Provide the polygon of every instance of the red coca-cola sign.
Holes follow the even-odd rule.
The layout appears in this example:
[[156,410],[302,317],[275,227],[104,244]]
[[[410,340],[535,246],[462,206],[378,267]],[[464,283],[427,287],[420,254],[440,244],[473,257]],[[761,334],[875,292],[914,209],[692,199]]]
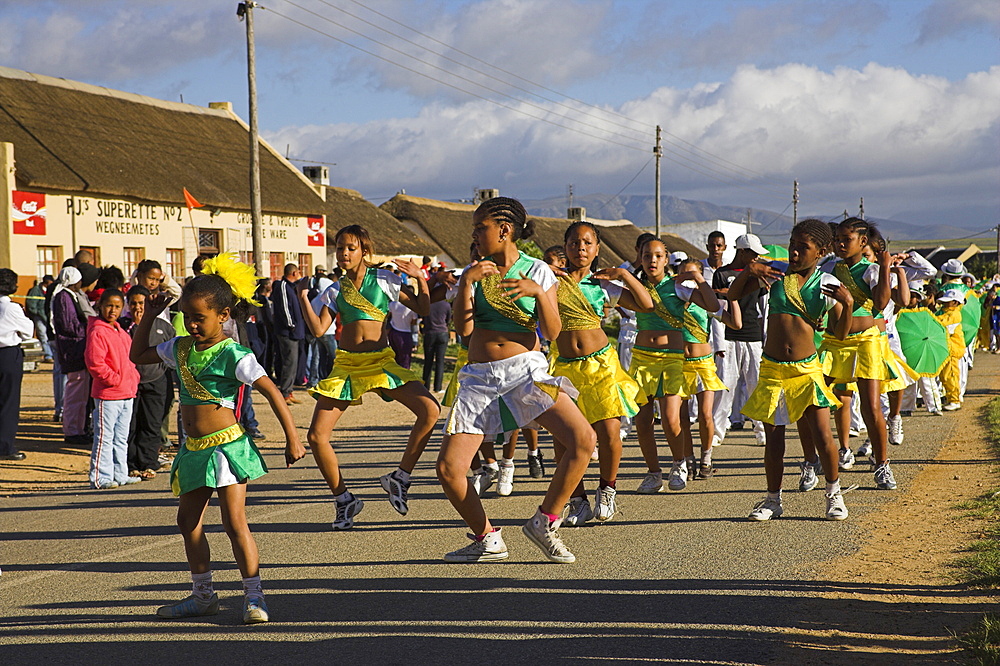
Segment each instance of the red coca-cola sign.
[[13,234],[46,235],[46,205],[45,194],[13,191],[12,195],[13,211]]

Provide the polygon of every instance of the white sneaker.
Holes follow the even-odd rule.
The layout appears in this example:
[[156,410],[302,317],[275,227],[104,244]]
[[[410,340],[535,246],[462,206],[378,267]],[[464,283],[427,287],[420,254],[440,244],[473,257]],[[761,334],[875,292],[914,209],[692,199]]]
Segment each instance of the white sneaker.
[[581,526],[594,517],[590,504],[586,497],[572,497],[566,506],[567,510],[563,523],[568,526]]
[[616,514],[616,488],[609,486],[596,490],[595,501],[596,508],[595,517],[598,521],[603,522],[610,520]]
[[679,461],[674,461],[669,475],[667,487],[671,490],[676,491],[683,490],[687,484],[687,467],[684,460]]
[[855,465],[855,457],[853,452],[849,449],[839,449],[839,461],[838,465],[840,470],[850,470]]
[[509,554],[501,535],[501,530],[497,529],[496,531],[486,534],[482,540],[478,539],[472,534],[466,535],[473,540],[470,544],[460,549],[446,554],[443,559],[447,562],[458,563],[470,563],[496,561],[507,559]]
[[498,472],[489,467],[483,466],[473,474],[470,480],[470,484],[475,493],[481,497],[493,484]]
[[872,452],[872,445],[870,439],[866,438],[862,445],[858,448],[855,454],[856,458],[865,458],[871,456]]
[[766,498],[758,503],[751,512],[747,518],[751,521],[761,522],[780,517],[783,513],[781,501],[769,498]]
[[860,436],[860,431],[852,428],[850,429],[849,430],[849,437],[851,438],[855,438]]
[[902,415],[898,415],[889,418],[887,424],[889,445],[902,445],[904,438],[902,419]]
[[523,534],[537,546],[538,546],[549,560],[558,563],[570,563],[575,562],[575,557],[562,542],[558,534],[559,521],[550,523],[547,517],[538,509],[535,514],[522,528]]
[[961,409],[961,403],[953,403],[955,402],[946,404],[941,408],[945,411],[955,411]]
[[832,520],[837,521],[846,519],[848,516],[848,511],[844,502],[840,491],[832,494],[826,493],[826,516],[827,520]]
[[766,446],[766,433],[762,430],[759,431],[755,430],[754,433],[755,441],[756,445],[761,446]]
[[514,464],[506,465],[500,464],[499,473],[497,483],[497,493],[501,496],[508,496],[512,493],[514,474]]
[[662,472],[649,472],[646,476],[637,489],[636,493],[643,494],[655,494],[663,491],[663,487]]
[[714,448],[722,445],[723,441],[722,436],[721,438],[719,434],[715,434],[714,436],[713,434],[712,447]]
[[800,465],[801,470],[799,488],[803,492],[807,492],[815,488],[818,484],[818,479],[815,468],[811,462],[803,461]]
[[353,527],[355,516],[361,512],[364,506],[363,500],[353,495],[351,500],[342,504],[335,501],[336,511],[336,516],[331,526],[335,530],[347,530]]

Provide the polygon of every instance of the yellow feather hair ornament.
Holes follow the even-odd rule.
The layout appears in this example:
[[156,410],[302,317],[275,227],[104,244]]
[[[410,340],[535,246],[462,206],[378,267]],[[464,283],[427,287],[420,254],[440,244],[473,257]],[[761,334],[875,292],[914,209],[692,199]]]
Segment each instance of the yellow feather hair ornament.
[[235,253],[222,253],[213,258],[205,259],[202,270],[203,274],[215,274],[225,280],[230,286],[237,299],[246,301],[257,306],[262,305],[254,300],[258,279],[254,267],[241,262]]

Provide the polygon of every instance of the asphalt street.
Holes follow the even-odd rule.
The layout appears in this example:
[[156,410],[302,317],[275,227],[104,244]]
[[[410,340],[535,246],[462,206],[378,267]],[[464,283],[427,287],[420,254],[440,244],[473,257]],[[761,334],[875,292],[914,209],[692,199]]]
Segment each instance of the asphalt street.
[[[239,576],[214,503],[207,516],[222,612],[215,616],[178,621],[157,619],[156,607],[186,597],[190,584],[166,473],[142,484],[109,491],[66,490],[0,499],[0,643],[5,664],[82,664],[130,659],[145,664],[169,664],[196,659],[219,663],[274,663],[283,660],[338,663],[601,663],[644,662],[726,664],[838,663],[828,650],[812,651],[809,638],[832,628],[847,646],[886,649],[878,663],[894,663],[891,652],[926,645],[926,639],[905,636],[907,619],[916,611],[975,615],[982,609],[948,604],[888,604],[831,598],[823,593],[878,586],[817,580],[819,564],[856,550],[864,536],[855,520],[901,494],[961,419],[974,418],[973,408],[940,418],[920,412],[905,421],[906,441],[892,452],[899,491],[876,491],[867,463],[844,475],[844,483],[862,486],[845,497],[853,518],[839,523],[825,521],[823,492],[797,493],[798,457],[786,460],[785,516],[769,523],[748,523],[745,515],[763,495],[763,448],[754,445],[751,431],[732,432],[716,453],[717,475],[680,492],[646,496],[633,493],[645,471],[634,438],[628,439],[619,484],[619,513],[611,522],[560,531],[578,560],[574,565],[551,564],[519,531],[534,511],[548,480],[529,479],[522,448],[512,496],[486,495],[487,512],[503,532],[512,556],[502,564],[446,565],[441,555],[466,544],[465,530],[434,479],[433,464],[440,436],[436,434],[415,473],[407,518],[394,513],[378,483],[378,476],[392,469],[406,437],[408,411],[369,395],[364,406],[349,410],[334,437],[349,485],[367,503],[353,531],[334,533],[332,499],[310,457],[286,470],[278,447],[265,450],[271,473],[251,485],[247,513],[261,551],[262,574],[273,621],[252,627],[242,626]],[[1000,361],[983,354],[969,385],[972,399],[985,398]],[[868,603],[891,619],[892,630],[858,625],[853,616]],[[311,403],[294,412],[304,437]],[[886,587],[885,593],[920,593],[922,586]],[[908,664],[941,662],[898,654]],[[588,473],[588,490],[596,484],[596,464]],[[788,453],[799,454],[797,441],[789,440]],[[543,433],[543,448],[551,456],[551,443]],[[870,663],[855,656],[842,663]]]

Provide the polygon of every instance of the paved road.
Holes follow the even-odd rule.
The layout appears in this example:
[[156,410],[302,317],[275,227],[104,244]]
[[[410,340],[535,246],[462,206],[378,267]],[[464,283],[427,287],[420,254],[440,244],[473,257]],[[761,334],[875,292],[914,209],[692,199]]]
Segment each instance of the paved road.
[[[634,440],[628,442],[619,487],[620,512],[612,523],[562,531],[578,560],[574,565],[550,565],[521,534],[518,526],[533,513],[546,481],[527,478],[526,464],[519,467],[513,496],[487,498],[487,511],[505,531],[511,559],[497,564],[446,565],[440,555],[465,544],[464,531],[432,475],[437,436],[415,473],[410,515],[403,519],[391,509],[376,481],[398,457],[406,431],[406,410],[369,396],[365,406],[349,411],[335,437],[352,489],[367,501],[354,531],[331,532],[332,500],[311,460],[286,471],[278,448],[265,451],[273,471],[251,487],[248,514],[258,542],[273,622],[249,628],[240,624],[239,578],[224,534],[215,526],[210,534],[222,607],[219,616],[172,622],[155,618],[156,606],[185,597],[190,585],[166,476],[115,491],[66,490],[3,499],[0,505],[0,642],[4,663],[86,663],[124,659],[167,665],[187,657],[219,662],[272,663],[282,659],[340,663],[608,663],[652,661],[713,664],[864,663],[867,651],[928,648],[928,637],[907,637],[907,621],[916,610],[948,613],[956,622],[982,611],[978,606],[945,603],[884,605],[877,601],[833,599],[820,593],[850,589],[846,584],[815,579],[818,564],[855,550],[863,536],[855,521],[826,522],[822,492],[786,494],[784,518],[764,524],[747,523],[744,516],[763,493],[762,448],[753,446],[751,433],[733,432],[716,455],[719,474],[680,493],[640,496],[633,493],[644,471]],[[974,417],[971,408],[943,418],[920,414],[906,420],[906,443],[892,453],[901,493],[959,420]],[[876,491],[866,464],[844,478],[862,487],[846,497],[854,518],[882,507],[895,494]],[[970,383],[971,402],[983,402],[988,377],[1000,371],[1000,359],[983,355]],[[820,631],[833,629],[851,655],[815,649]],[[887,627],[858,627],[851,616],[875,608],[884,614]],[[930,586],[885,587],[885,593],[933,591],[940,598],[942,587]],[[797,465],[789,460],[785,488],[796,488]],[[304,432],[310,411],[303,405],[295,414]],[[898,663],[941,663],[909,655]],[[219,525],[218,508],[211,508],[207,523]],[[892,655],[878,655],[878,663],[893,662]]]

